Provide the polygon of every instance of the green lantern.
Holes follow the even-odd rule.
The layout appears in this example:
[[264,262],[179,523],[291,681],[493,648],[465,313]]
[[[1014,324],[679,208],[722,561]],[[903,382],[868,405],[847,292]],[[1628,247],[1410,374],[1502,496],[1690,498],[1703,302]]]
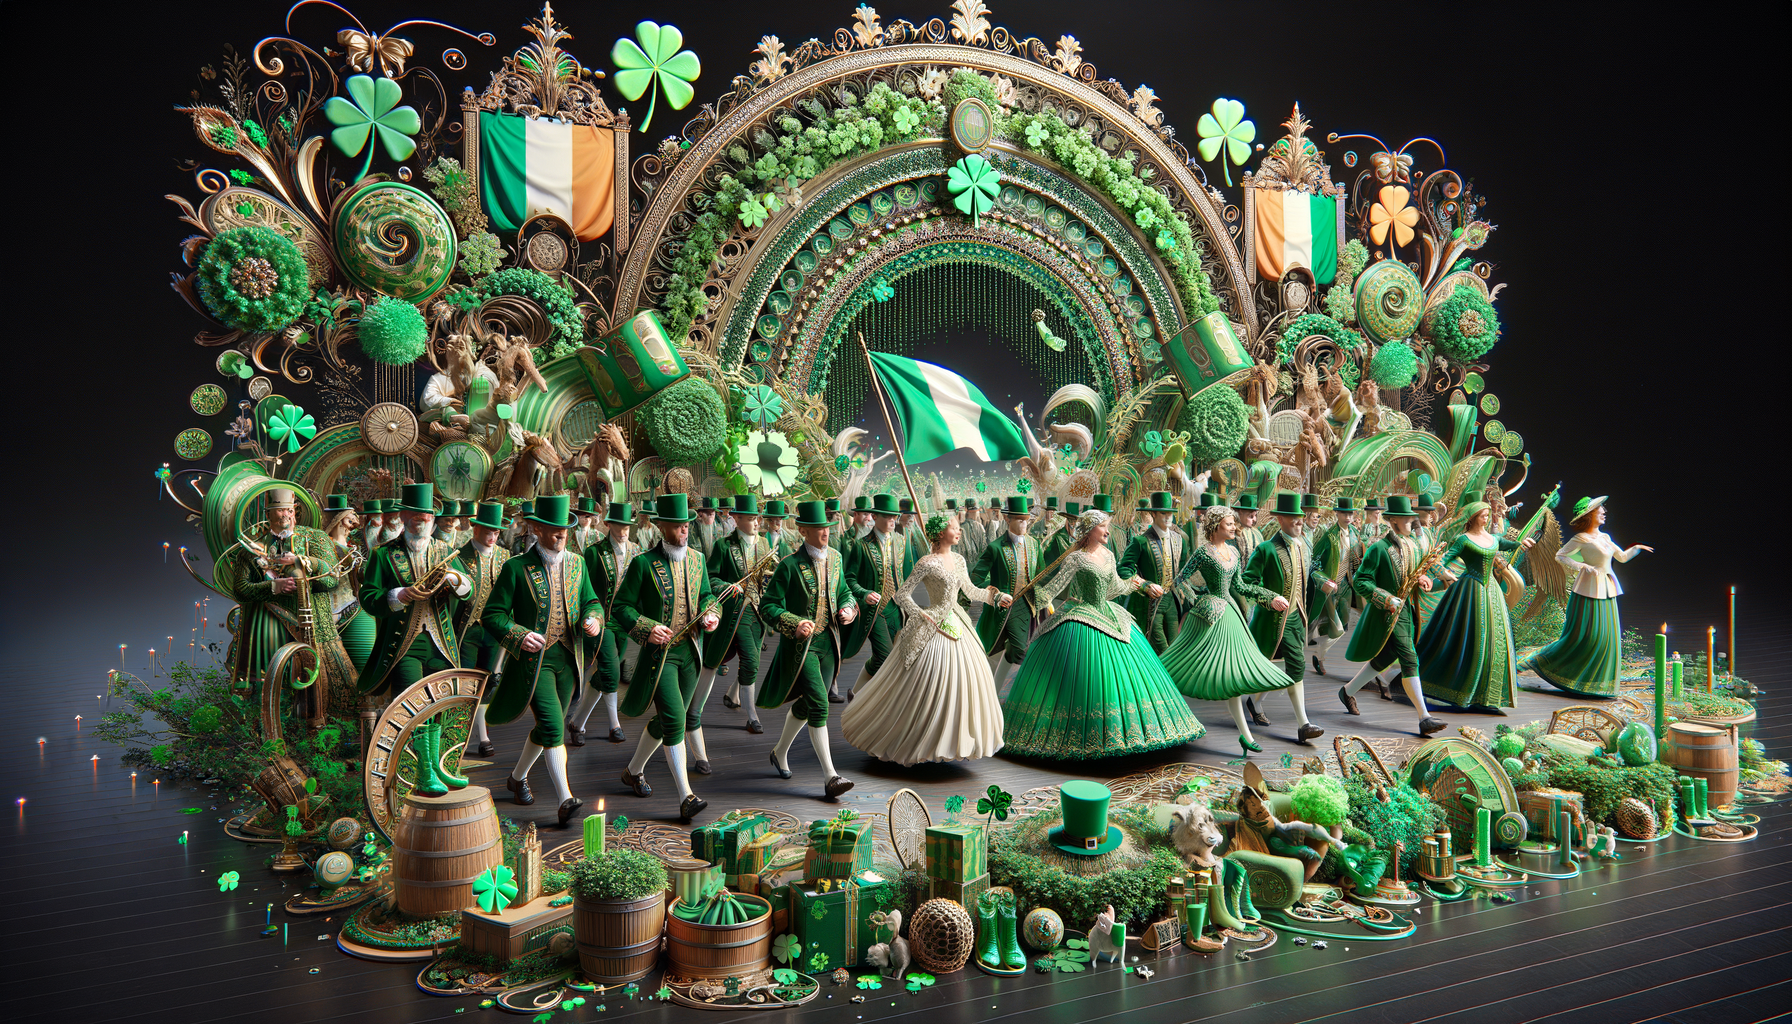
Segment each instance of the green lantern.
[[576,352],[579,364],[607,419],[613,419],[636,408],[669,385],[690,375],[688,369],[655,310],[643,310],[630,319],[600,347],[583,347]]

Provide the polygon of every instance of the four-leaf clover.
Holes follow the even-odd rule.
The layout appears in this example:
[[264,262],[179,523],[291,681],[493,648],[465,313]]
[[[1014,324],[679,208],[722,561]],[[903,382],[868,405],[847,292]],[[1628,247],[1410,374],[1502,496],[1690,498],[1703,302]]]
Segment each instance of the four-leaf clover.
[[1000,175],[984,158],[974,153],[958,160],[948,171],[947,192],[954,197],[954,204],[962,213],[972,216],[974,226],[978,223],[980,214],[992,209],[999,190]]
[[515,874],[507,865],[497,865],[484,871],[474,879],[472,886],[478,905],[488,913],[500,913],[509,905],[518,893],[518,889],[514,882]]
[[739,207],[739,216],[743,226],[749,228],[757,228],[764,223],[768,215],[768,211],[764,203],[757,197],[750,197]]
[[746,443],[737,449],[741,470],[751,486],[756,487],[765,497],[780,494],[796,480],[800,463],[799,453],[788,445],[784,434],[774,431],[749,431]]
[[761,384],[752,387],[746,391],[743,404],[744,416],[747,421],[768,429],[781,417],[784,410],[783,402],[772,387]]
[[802,951],[802,942],[793,934],[784,934],[774,939],[772,946],[772,954],[779,963],[791,963],[799,957]]
[[920,115],[905,105],[897,108],[892,115],[893,125],[898,133],[906,134],[914,130],[920,124]]
[[314,419],[299,406],[290,404],[277,409],[267,426],[268,436],[275,441],[285,439],[288,453],[297,452],[303,443],[316,436],[317,430]]
[[923,972],[914,972],[906,975],[906,989],[911,992],[917,992],[923,987],[935,985],[936,979],[933,975]]
[[1141,449],[1147,456],[1155,458],[1163,453],[1165,448],[1163,437],[1159,431],[1148,431],[1144,436],[1140,444]]
[[998,820],[1005,821],[1008,817],[1013,799],[1012,795],[1002,790],[999,786],[991,785],[986,792],[987,796],[979,799],[976,806],[977,813],[992,815]]
[[1035,119],[1026,126],[1025,133],[1027,143],[1031,148],[1040,149],[1049,136],[1049,131],[1044,124]]
[[611,56],[618,69],[615,78],[616,88],[630,101],[639,100],[651,87],[655,91],[647,114],[639,129],[645,133],[649,128],[659,92],[663,90],[673,110],[681,110],[691,102],[695,92],[690,84],[700,76],[700,60],[691,50],[679,50],[683,43],[682,32],[674,26],[642,21],[636,26],[636,40],[621,38],[614,44]]
[[1389,185],[1380,188],[1377,202],[1371,206],[1369,213],[1371,241],[1378,246],[1386,241],[1391,230],[1396,245],[1405,246],[1413,240],[1419,216],[1417,209],[1408,205],[1411,194],[1409,189],[1402,186]]
[[390,158],[397,162],[407,159],[416,151],[415,143],[410,137],[421,129],[421,118],[412,106],[398,106],[403,91],[397,82],[388,78],[375,79],[367,75],[354,75],[344,84],[350,98],[332,97],[324,105],[325,116],[336,127],[331,133],[331,141],[346,155],[352,157],[366,151],[367,157],[356,178],[357,182],[368,173],[373,155],[369,136],[376,136]]
[[231,871],[221,874],[218,878],[219,892],[234,890],[238,887],[240,879],[240,874],[235,871]]
[[1020,477],[1016,483],[1016,489],[1023,494],[1030,492],[1033,486],[1031,480],[1025,477]]
[[1243,102],[1222,97],[1215,100],[1209,113],[1204,113],[1197,122],[1197,134],[1201,137],[1197,149],[1201,159],[1213,161],[1224,146],[1226,160],[1221,161],[1226,183],[1230,187],[1229,164],[1242,166],[1251,153],[1251,144],[1255,138],[1255,127],[1252,121],[1244,119],[1245,108]]

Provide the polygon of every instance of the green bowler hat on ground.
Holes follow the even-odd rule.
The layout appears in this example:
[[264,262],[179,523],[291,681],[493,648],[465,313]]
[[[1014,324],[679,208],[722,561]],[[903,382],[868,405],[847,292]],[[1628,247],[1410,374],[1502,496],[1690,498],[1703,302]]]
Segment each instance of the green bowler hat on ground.
[[1060,801],[1063,818],[1062,824],[1048,833],[1048,842],[1057,849],[1070,853],[1091,856],[1105,854],[1119,847],[1122,841],[1122,832],[1108,822],[1108,809],[1112,792],[1105,786],[1088,780],[1072,780],[1060,785]]

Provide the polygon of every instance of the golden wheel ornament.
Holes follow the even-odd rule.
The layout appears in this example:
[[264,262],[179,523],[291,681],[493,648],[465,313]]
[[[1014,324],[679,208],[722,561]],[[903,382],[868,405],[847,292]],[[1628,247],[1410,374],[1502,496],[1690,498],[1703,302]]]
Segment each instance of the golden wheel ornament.
[[887,823],[891,842],[899,862],[905,869],[924,865],[925,857],[926,829],[932,825],[930,814],[920,796],[913,789],[903,788],[892,795],[887,804]]
[[380,455],[393,456],[407,452],[416,441],[419,433],[417,418],[409,408],[399,403],[383,402],[369,407],[360,419],[363,439],[368,448]]
[[364,795],[372,827],[390,842],[390,827],[402,814],[405,799],[415,784],[417,764],[409,743],[415,727],[439,716],[445,726],[442,747],[444,763],[457,772],[471,719],[490,674],[480,669],[448,669],[424,677],[395,695],[380,714],[373,729],[363,771]]

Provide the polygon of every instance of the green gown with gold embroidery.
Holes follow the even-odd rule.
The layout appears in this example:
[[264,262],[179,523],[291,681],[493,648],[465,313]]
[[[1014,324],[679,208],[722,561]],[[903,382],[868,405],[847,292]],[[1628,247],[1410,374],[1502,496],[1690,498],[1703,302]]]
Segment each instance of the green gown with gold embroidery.
[[1417,647],[1424,693],[1429,699],[1461,707],[1514,707],[1515,663],[1509,616],[1499,581],[1493,572],[1496,554],[1519,548],[1516,542],[1499,537],[1494,547],[1482,547],[1464,534],[1454,539],[1438,564],[1446,566],[1460,559],[1464,570],[1447,589],[1424,626]]
[[1205,543],[1193,552],[1194,567],[1203,580],[1203,590],[1192,604],[1190,623],[1161,658],[1166,672],[1181,692],[1197,699],[1223,701],[1236,697],[1288,688],[1292,682],[1282,668],[1264,656],[1249,631],[1233,600],[1238,593],[1251,601],[1268,602],[1277,595],[1238,579],[1244,559],[1229,548],[1233,564],[1222,564]]
[[1030,644],[1003,709],[1005,750],[1009,753],[1063,759],[1101,758],[1177,746],[1205,733],[1129,613],[1110,599],[1136,589],[1118,578],[1112,554],[1104,548],[1095,552],[1071,551],[1038,590],[1037,605],[1055,601],[1059,605]]

